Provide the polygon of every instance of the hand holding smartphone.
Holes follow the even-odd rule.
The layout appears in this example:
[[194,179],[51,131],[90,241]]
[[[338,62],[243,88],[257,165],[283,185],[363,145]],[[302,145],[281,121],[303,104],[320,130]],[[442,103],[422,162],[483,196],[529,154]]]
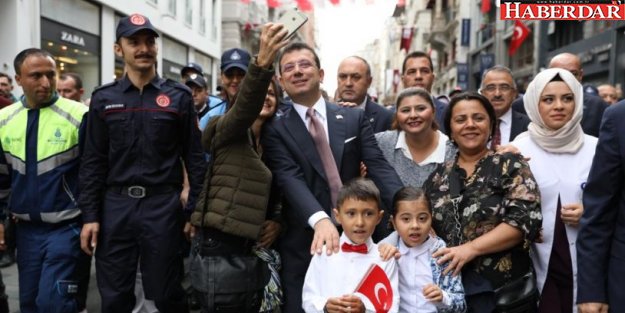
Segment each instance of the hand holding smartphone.
[[277,23],[283,24],[285,29],[288,31],[285,39],[292,37],[301,26],[307,22],[308,18],[305,14],[297,10],[291,10],[286,12],[278,19]]

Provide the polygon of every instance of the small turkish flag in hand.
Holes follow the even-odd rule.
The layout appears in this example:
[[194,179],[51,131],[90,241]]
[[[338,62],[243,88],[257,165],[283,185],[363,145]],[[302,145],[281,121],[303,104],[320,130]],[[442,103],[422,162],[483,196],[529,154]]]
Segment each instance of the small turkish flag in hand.
[[515,19],[515,24],[513,34],[511,40],[510,39],[509,52],[508,50],[509,55],[513,55],[525,40],[528,36],[531,30],[523,23]]
[[361,293],[371,301],[377,313],[387,313],[392,306],[393,302],[393,292],[390,281],[388,277],[382,268],[375,264],[373,264],[367,272],[361,281],[355,292]]

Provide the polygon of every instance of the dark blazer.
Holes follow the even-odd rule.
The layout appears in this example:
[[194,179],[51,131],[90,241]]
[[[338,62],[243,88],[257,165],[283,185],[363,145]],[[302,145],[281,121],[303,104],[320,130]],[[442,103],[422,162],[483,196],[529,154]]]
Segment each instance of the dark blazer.
[[[304,279],[311,257],[310,250],[314,231],[308,224],[308,217],[321,210],[331,216],[331,197],[323,166],[307,128],[295,109],[291,107],[276,116],[264,126],[262,144],[267,164],[273,173],[276,184],[284,194],[283,218],[286,222],[286,229],[279,241],[278,246],[283,261],[282,280],[285,292],[285,303],[283,313],[301,312],[301,296]],[[365,119],[364,112],[327,103],[327,119],[330,144],[343,184],[360,175],[360,162],[364,161],[368,169],[368,175],[379,188],[385,206],[390,207],[394,193],[403,186],[393,167],[388,164],[378,146],[369,121]]]
[[444,126],[444,119],[445,113],[449,105],[433,97],[433,100],[435,108],[435,118],[441,132],[448,134],[445,129]]
[[512,118],[510,134],[510,140],[508,141],[512,142],[520,133],[527,131],[527,128],[530,122],[530,120],[528,116],[524,114],[517,112],[516,113],[513,109],[512,114]]
[[[599,134],[599,129],[603,113],[608,106],[601,98],[591,94],[584,93],[584,100],[583,115],[581,123],[584,133],[597,137]],[[526,114],[522,97],[519,97],[513,101],[512,107],[515,111]]]
[[365,117],[371,124],[374,133],[382,132],[390,129],[393,119],[393,112],[387,109],[372,101],[370,97],[367,97],[367,101],[365,105]]
[[595,302],[608,303],[611,312],[625,312],[625,298],[622,293],[625,288],[625,222],[625,122],[625,100],[611,106],[605,111],[593,162],[583,194],[584,210],[577,239],[578,286],[577,303]]

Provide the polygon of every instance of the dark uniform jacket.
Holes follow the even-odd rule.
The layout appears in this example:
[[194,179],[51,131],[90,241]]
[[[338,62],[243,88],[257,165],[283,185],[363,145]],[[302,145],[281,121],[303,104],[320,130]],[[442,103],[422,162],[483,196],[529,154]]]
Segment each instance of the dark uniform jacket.
[[[198,226],[203,224],[226,233],[256,240],[266,219],[267,209],[270,201],[272,174],[263,162],[250,129],[262,109],[267,91],[274,71],[259,68],[252,62],[244,79],[235,103],[226,114],[212,118],[203,132],[202,141],[205,151],[214,156],[212,173],[207,175],[195,211],[191,217],[192,224]],[[208,200],[207,214],[203,216],[202,210],[206,204]],[[214,150],[211,154],[211,144],[214,144]]]
[[197,117],[189,88],[172,80],[160,78],[158,75],[140,91],[126,76],[120,80],[97,88],[92,95],[88,120],[84,154],[81,160],[80,177],[81,192],[79,200],[79,206],[83,212],[84,223],[99,221],[99,211],[102,207],[103,195],[108,187],[143,186],[147,188],[169,186],[181,189],[183,182],[183,160],[188,173],[190,186],[187,208],[192,208],[199,193],[205,168],[205,161],[200,142],[200,134]]

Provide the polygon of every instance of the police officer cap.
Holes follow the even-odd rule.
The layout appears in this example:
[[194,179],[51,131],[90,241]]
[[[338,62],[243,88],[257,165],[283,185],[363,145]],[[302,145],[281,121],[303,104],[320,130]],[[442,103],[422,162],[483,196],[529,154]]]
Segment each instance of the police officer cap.
[[181,76],[184,76],[186,72],[190,70],[194,71],[198,74],[203,76],[203,70],[201,66],[199,64],[191,62],[191,63],[182,68],[181,72]]
[[122,18],[119,22],[117,26],[116,33],[116,39],[118,40],[122,37],[127,37],[131,36],[139,31],[144,30],[148,30],[152,32],[156,38],[160,36],[148,18],[140,14],[132,14],[132,15]]
[[191,87],[195,85],[195,86],[203,88],[207,88],[207,85],[205,80],[202,75],[196,74],[195,73],[190,75],[188,80],[184,83],[189,87]]
[[234,67],[238,68],[246,72],[247,72],[248,67],[251,57],[249,53],[245,50],[237,48],[233,48],[225,51],[222,55],[221,60],[221,71],[224,72]]
[[584,93],[595,95],[597,95],[599,94],[598,90],[595,86],[588,84],[587,84],[583,86],[584,90]]

